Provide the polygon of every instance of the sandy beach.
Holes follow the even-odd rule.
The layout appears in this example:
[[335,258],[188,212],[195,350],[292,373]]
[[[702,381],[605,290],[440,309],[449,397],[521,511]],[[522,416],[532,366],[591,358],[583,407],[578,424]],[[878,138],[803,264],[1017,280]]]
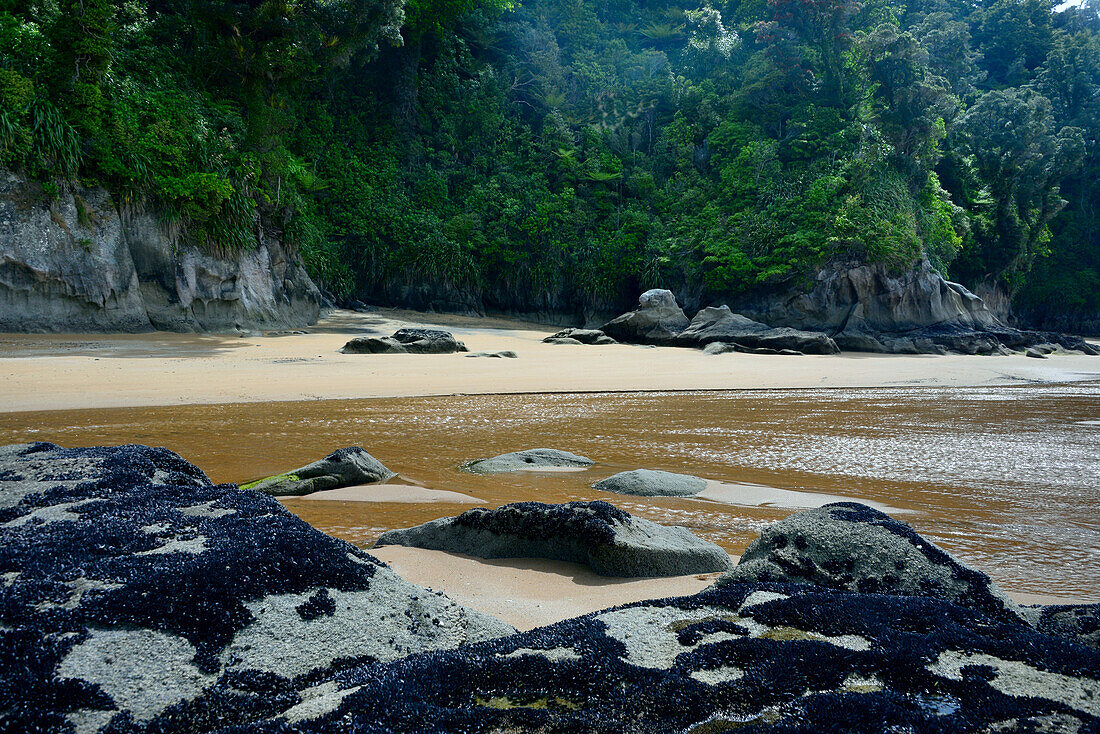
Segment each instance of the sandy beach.
[[[368,313],[335,311],[306,332],[240,336],[157,333],[130,335],[0,335],[0,411],[14,411],[471,394],[847,387],[980,386],[1100,380],[1100,359],[1081,355],[1057,355],[1045,360],[1017,356],[918,356],[845,353],[837,356],[705,355],[698,350],[624,345],[590,346],[546,345],[540,340],[555,331],[554,327],[494,318],[483,319],[382,309]],[[350,337],[387,334],[410,324],[449,329],[474,352],[515,351],[517,359],[495,359],[465,355],[343,355],[337,351]]]
[[414,583],[443,592],[461,604],[501,619],[522,631],[528,630],[610,607],[644,600],[695,594],[714,583],[720,574],[716,573],[658,578],[612,578],[598,575],[583,565],[542,559],[484,559],[438,551],[398,546],[371,548],[370,553],[388,564],[397,574]]
[[[910,484],[863,477],[883,450],[860,436],[872,427],[921,409],[923,388],[993,388],[1100,380],[1100,358],[1057,354],[1045,360],[1016,356],[921,356],[848,353],[834,356],[706,355],[696,350],[625,345],[571,346],[542,344],[555,327],[495,318],[484,319],[381,309],[367,313],[336,311],[303,333],[228,335],[157,333],[130,335],[0,335],[0,404],[10,441],[46,439],[70,446],[135,442],[169,446],[203,467],[217,481],[242,481],[310,462],[341,445],[362,444],[402,476],[390,484],[340,489],[286,501],[288,507],[321,529],[365,547],[384,530],[508,501],[603,499],[665,524],[682,524],[739,554],[761,527],[797,509],[852,498],[901,516],[977,557],[977,548],[959,542],[982,536],[981,551],[1005,543],[964,524],[1006,509],[988,500],[957,506],[958,489],[943,495],[931,479],[936,472],[921,463]],[[607,579],[578,566],[539,560],[491,561],[390,546],[375,552],[401,575],[525,629],[631,601],[697,592],[712,582],[710,578]],[[570,449],[592,454],[603,465],[593,473],[543,472],[532,477],[480,477],[457,471],[463,461],[532,445],[559,445],[564,439]],[[447,328],[475,352],[515,351],[516,359],[450,355],[343,355],[337,350],[355,335],[388,335],[407,325]],[[687,500],[618,497],[589,490],[594,479],[641,465],[716,478],[698,498]],[[795,448],[783,449],[788,427],[811,446],[853,441],[857,465],[807,475]],[[795,389],[794,393],[728,402],[712,391],[703,407],[691,391]],[[874,408],[849,391],[855,388],[903,388],[906,393]],[[838,404],[829,408],[806,392],[813,406],[796,398],[799,388],[837,388]],[[905,443],[886,465],[919,460],[928,447]],[[1059,588],[1018,594],[1022,602],[1055,601]],[[785,450],[782,471],[756,467],[772,453]],[[749,463],[726,452],[731,445],[757,454]],[[775,422],[762,433],[740,433],[736,426],[763,428],[763,415]],[[1040,556],[1038,549],[1012,546],[1022,559]],[[921,413],[922,431],[943,419]],[[823,421],[820,434],[801,435],[816,420]],[[1096,418],[1083,404],[1078,424]],[[870,410],[866,429],[851,421]],[[685,455],[684,436],[699,444]],[[834,461],[817,456],[813,468]]]

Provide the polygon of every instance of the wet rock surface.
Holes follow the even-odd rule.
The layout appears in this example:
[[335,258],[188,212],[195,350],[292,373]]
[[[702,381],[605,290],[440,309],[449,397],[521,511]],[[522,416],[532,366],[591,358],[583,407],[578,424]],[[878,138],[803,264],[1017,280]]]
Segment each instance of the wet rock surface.
[[[875,732],[896,731],[958,734],[982,731],[1093,732],[1100,721],[1100,652],[935,599],[869,595],[789,584],[745,583],[707,591],[692,597],[646,602],[595,613],[530,632],[456,650],[417,655],[385,665],[352,667],[322,684],[316,719],[297,721],[294,731],[631,733],[674,732]],[[269,731],[267,722],[250,725],[245,732]]]
[[556,449],[539,448],[507,453],[490,458],[473,461],[461,467],[468,471],[485,474],[544,469],[583,469],[595,463],[587,457]]
[[1100,648],[1100,604],[1088,605],[1052,605],[1039,608],[1035,626],[1042,632],[1070,639],[1093,648]]
[[981,572],[966,567],[905,524],[860,503],[844,502],[798,513],[769,527],[748,547],[734,570],[720,579],[719,584],[746,582],[791,582],[866,593],[933,597],[978,610],[991,617],[1019,622],[1025,621],[1025,614]]
[[243,489],[255,490],[274,496],[301,496],[321,491],[385,481],[397,475],[360,447],[347,447],[335,451],[323,459],[291,471],[241,485]]
[[442,330],[419,328],[404,328],[397,330],[391,337],[358,337],[348,341],[339,351],[346,354],[445,354],[468,351],[464,343],[458,340],[449,332]]
[[636,309],[618,317],[600,327],[599,331],[620,342],[661,345],[672,345],[677,337],[690,323],[671,291],[660,289],[653,289],[642,294]]
[[[370,555],[311,529],[263,494],[210,483],[200,470],[168,451],[137,446],[65,450],[47,443],[0,448],[0,731],[144,734],[155,732],[439,733],[504,732],[777,732],[1096,732],[1100,726],[1100,651],[1077,641],[1095,633],[1097,605],[1038,609],[1039,633],[995,605],[986,613],[979,582],[961,605],[928,596],[871,594],[804,583],[750,581],[726,583],[691,597],[646,602],[605,610],[522,634],[399,579]],[[898,534],[873,515],[843,519]],[[918,552],[926,541],[902,531]],[[1072,627],[1076,633],[1059,638],[1054,627]],[[870,555],[877,537],[863,534]]]
[[508,625],[399,578],[390,569],[356,547],[318,532],[285,510],[275,499],[231,485],[213,485],[202,472],[168,450],[136,446],[68,450],[41,443],[0,448],[0,700],[0,730],[27,732],[197,732],[323,709],[325,683],[350,666],[389,661],[414,653],[494,638],[514,632]]
[[695,476],[680,474],[657,470],[640,469],[621,472],[593,484],[592,487],[598,490],[622,494],[642,496],[671,496],[676,497],[693,496],[705,489],[707,484],[706,480]]
[[830,337],[820,332],[803,331],[786,327],[774,328],[732,312],[728,306],[704,308],[697,313],[688,326],[676,339],[677,345],[699,348],[715,343],[720,343],[755,351],[766,350],[776,353],[785,350],[807,354],[837,354],[840,350]]
[[715,572],[733,568],[727,553],[719,547],[695,536],[684,528],[665,526],[632,516],[604,501],[549,504],[533,502],[514,503],[492,510],[474,509],[452,518],[444,518],[411,528],[384,532],[375,545],[403,545],[471,555],[484,558],[544,558],[583,564],[602,575],[624,577],[653,577]]

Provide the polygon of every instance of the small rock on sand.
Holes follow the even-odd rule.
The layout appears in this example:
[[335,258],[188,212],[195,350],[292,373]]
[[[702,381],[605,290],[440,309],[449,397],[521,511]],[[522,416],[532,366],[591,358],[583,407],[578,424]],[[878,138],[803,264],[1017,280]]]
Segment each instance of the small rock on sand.
[[389,337],[357,337],[347,342],[339,351],[345,354],[443,354],[468,351],[463,342],[459,341],[449,332],[437,329],[417,328],[401,328]]
[[319,491],[348,487],[384,481],[397,475],[360,447],[341,448],[321,460],[288,472],[241,485],[241,489],[252,489],[275,496],[300,496]]
[[539,448],[503,454],[487,459],[473,461],[463,466],[465,470],[476,473],[501,473],[519,471],[564,469],[583,469],[595,464],[592,460],[583,456],[560,450]]
[[639,469],[619,473],[599,481],[592,485],[596,490],[639,496],[665,496],[680,497],[696,495],[707,487],[707,481],[699,477],[657,470]]
[[492,352],[479,352],[467,354],[466,357],[479,358],[503,358],[514,359],[518,357],[516,352],[509,350],[502,350],[504,351]]

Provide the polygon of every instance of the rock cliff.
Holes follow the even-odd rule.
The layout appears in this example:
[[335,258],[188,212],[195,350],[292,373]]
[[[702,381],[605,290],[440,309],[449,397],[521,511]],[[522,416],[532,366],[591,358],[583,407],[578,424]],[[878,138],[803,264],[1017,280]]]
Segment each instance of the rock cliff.
[[946,280],[926,263],[899,274],[891,273],[885,266],[848,262],[838,262],[821,269],[811,287],[756,294],[737,301],[734,310],[770,325],[827,333],[843,350],[908,353],[1002,353],[1047,343],[1090,353],[1094,350],[1080,339],[1051,332],[1022,331],[1005,325],[982,299],[961,285]]
[[219,258],[174,241],[154,213],[122,213],[104,189],[79,187],[64,191],[51,201],[22,177],[0,170],[0,331],[223,331],[299,327],[315,322],[320,312],[320,293],[298,261],[280,242],[267,237],[255,249]]

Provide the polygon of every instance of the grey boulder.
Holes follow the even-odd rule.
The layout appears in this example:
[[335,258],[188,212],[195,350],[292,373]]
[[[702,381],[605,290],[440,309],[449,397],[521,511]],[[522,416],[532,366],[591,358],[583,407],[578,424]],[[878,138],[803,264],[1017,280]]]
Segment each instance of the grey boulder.
[[471,472],[484,474],[559,468],[587,468],[595,463],[587,457],[560,450],[540,448],[502,454],[491,458],[473,461],[461,467]]
[[589,345],[596,345],[617,344],[616,340],[610,337],[600,330],[594,329],[567,328],[543,339],[543,343],[558,344],[570,344],[577,343]]
[[619,473],[599,481],[592,485],[597,490],[629,495],[644,496],[663,496],[682,497],[695,495],[706,488],[706,480],[695,476],[680,474],[657,470],[639,469]]
[[767,528],[746,550],[735,569],[721,578],[719,584],[747,582],[790,582],[875,594],[933,597],[978,610],[994,618],[1028,622],[1027,615],[982,573],[966,567],[905,524],[862,504],[842,502],[795,514]]
[[300,496],[320,491],[384,481],[396,475],[361,447],[347,447],[335,451],[323,459],[288,472],[241,485],[241,489],[250,489],[274,496]]
[[676,343],[682,346],[701,348],[714,343],[730,344],[750,350],[775,350],[770,353],[778,353],[782,350],[813,354],[836,354],[840,351],[835,342],[824,333],[798,330],[786,327],[774,328],[732,312],[727,305],[717,307],[709,307],[698,312],[689,325],[676,339]]
[[404,328],[398,330],[390,337],[358,337],[348,341],[339,351],[346,354],[444,354],[468,351],[464,343],[458,340],[449,332],[441,330],[420,328]]
[[474,509],[455,517],[438,519],[412,528],[388,531],[379,538],[376,545],[402,545],[471,555],[484,558],[543,558],[587,565],[597,574],[620,577],[660,577],[729,570],[733,566],[729,555],[718,546],[698,538],[684,528],[665,526],[635,517],[603,501],[551,504],[524,502],[506,505],[494,510]]
[[672,292],[664,289],[651,289],[640,296],[638,306],[635,310],[622,315],[603,325],[600,329],[604,334],[620,342],[628,343],[662,345],[672,345],[679,334],[691,323],[678,304]]

